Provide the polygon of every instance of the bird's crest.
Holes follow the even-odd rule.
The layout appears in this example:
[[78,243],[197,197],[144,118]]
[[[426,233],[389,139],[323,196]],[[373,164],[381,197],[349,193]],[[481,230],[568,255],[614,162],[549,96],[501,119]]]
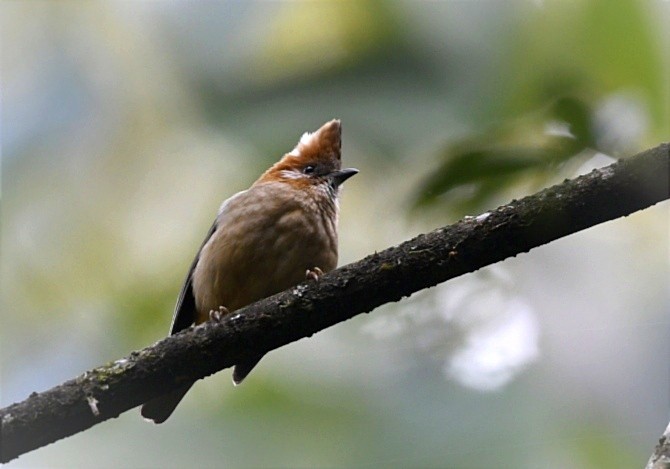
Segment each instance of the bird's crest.
[[332,170],[337,170],[341,168],[341,124],[339,119],[333,119],[322,126],[314,132],[307,132],[303,134],[295,148],[285,155],[259,178],[257,183],[270,181],[284,178],[289,172],[308,165],[320,165]]

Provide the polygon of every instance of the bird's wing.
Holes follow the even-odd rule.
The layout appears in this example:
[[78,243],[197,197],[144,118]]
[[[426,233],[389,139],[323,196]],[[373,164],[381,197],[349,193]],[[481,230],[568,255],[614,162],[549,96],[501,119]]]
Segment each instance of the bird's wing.
[[177,300],[170,330],[171,335],[189,327],[196,321],[196,310],[195,299],[192,286],[192,276],[199,259],[201,251],[205,245],[210,239],[219,225],[225,224],[227,214],[233,200],[240,199],[244,197],[250,190],[245,190],[237,193],[223,202],[219,209],[215,219],[199,249],[190,267]]
[[171,335],[189,327],[195,322],[196,312],[195,298],[193,293],[192,284],[192,278],[193,272],[198,262],[201,251],[204,246],[208,241],[216,230],[218,217],[214,221],[196,255],[191,264],[176,303],[170,330]]

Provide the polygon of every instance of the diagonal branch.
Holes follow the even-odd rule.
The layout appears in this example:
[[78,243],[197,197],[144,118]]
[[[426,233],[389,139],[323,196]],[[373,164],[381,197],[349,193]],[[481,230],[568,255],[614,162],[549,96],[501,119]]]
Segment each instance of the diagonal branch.
[[33,393],[26,400],[0,410],[1,433],[0,462],[7,462],[22,454],[83,430],[141,404],[184,383],[207,376],[237,363],[250,352],[266,352],[300,339],[386,303],[399,300],[413,293],[603,222],[624,216],[669,198],[670,144],[662,144],[628,159],[550,188],[477,217],[468,217],[452,225],[435,230],[336,270],[322,277],[318,282],[307,282],[244,308],[219,324],[207,323],[167,338],[121,359],[95,369],[42,393]]
[[670,468],[670,425],[669,423],[659,441],[645,467],[645,469],[666,469]]

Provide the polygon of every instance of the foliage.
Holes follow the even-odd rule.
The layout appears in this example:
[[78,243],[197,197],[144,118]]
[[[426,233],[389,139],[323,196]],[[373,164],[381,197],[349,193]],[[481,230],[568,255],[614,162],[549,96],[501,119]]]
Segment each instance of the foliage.
[[[472,135],[447,143],[440,154],[440,162],[420,186],[414,197],[414,209],[424,208],[432,204],[448,202],[460,214],[486,209],[500,193],[507,194],[509,189],[531,180],[536,188],[574,173],[575,168],[596,152],[618,155],[639,150],[645,143],[663,138],[661,130],[668,121],[667,110],[663,109],[665,96],[660,47],[646,16],[649,12],[643,3],[627,0],[613,4],[604,0],[572,4],[550,3],[546,9],[531,14],[513,42],[507,64],[502,69],[498,92],[502,106],[490,106],[483,111],[484,119],[475,124]],[[603,103],[622,92],[634,94],[650,123],[643,132],[621,129],[621,121],[627,125],[626,116],[603,116]],[[630,141],[610,142],[607,137],[618,132],[631,133]],[[634,102],[616,111],[634,114]]]

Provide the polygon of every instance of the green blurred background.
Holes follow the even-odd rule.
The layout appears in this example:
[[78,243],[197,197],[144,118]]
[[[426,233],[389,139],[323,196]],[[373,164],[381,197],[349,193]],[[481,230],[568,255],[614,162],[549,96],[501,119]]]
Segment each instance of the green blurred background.
[[[538,1],[353,2],[1,2],[2,73],[2,375],[0,403],[5,406],[164,337],[183,276],[221,201],[249,184],[306,132],[335,117],[342,119],[344,163],[362,171],[346,184],[342,199],[340,265],[423,232],[480,212],[669,139],[670,1],[603,0],[560,2]],[[642,467],[670,417],[668,351],[670,336],[668,202],[634,215],[599,226],[380,309],[269,354],[243,385],[233,389],[228,370],[197,384],[169,421],[159,427],[144,422],[136,410],[17,459],[6,467],[558,467],[565,468]]]

